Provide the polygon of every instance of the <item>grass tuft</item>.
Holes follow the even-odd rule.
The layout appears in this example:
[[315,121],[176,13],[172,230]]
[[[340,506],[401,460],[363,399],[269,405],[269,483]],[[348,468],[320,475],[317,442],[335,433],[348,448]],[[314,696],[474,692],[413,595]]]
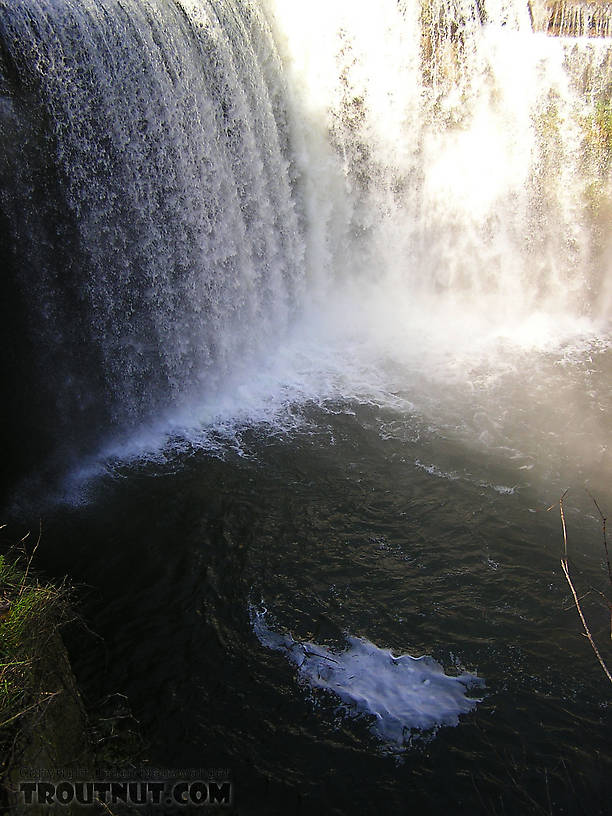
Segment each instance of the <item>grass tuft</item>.
[[45,688],[44,673],[41,667],[49,651],[55,647],[59,627],[68,621],[70,616],[70,591],[65,583],[58,585],[40,581],[32,569],[32,561],[39,542],[29,551],[27,535],[17,546],[0,555],[0,750],[5,757],[10,758],[18,738],[21,721],[26,714],[30,718],[43,708],[58,692]]

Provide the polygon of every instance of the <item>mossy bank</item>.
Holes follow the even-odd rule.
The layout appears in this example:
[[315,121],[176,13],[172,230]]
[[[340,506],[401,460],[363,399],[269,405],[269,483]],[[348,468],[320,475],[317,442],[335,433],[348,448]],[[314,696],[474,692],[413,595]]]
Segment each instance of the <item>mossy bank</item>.
[[45,812],[44,808],[33,806],[23,808],[18,795],[20,781],[27,776],[34,777],[47,769],[92,768],[93,761],[88,732],[86,712],[74,678],[60,632],[63,625],[73,619],[70,590],[65,583],[56,585],[43,581],[32,573],[32,555],[28,555],[22,544],[22,549],[0,554],[0,745],[2,754],[0,803],[3,812],[35,814]]

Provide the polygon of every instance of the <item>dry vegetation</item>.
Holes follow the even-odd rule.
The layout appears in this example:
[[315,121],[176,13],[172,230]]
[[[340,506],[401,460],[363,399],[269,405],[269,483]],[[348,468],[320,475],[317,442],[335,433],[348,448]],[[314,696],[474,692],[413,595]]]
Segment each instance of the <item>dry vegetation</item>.
[[59,627],[68,621],[70,614],[70,593],[66,584],[57,585],[41,582],[32,572],[32,561],[41,538],[29,549],[29,534],[15,546],[9,547],[6,553],[0,555],[0,748],[3,761],[0,767],[0,780],[4,778],[18,748],[25,717],[29,725],[39,717],[43,718],[47,705],[61,692],[51,686],[43,667],[58,649]]

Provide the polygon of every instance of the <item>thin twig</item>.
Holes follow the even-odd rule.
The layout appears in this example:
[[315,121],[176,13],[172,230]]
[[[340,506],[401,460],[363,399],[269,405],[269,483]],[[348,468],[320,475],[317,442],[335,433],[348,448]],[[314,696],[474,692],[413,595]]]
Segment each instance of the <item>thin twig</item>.
[[567,488],[562,495],[559,501],[561,519],[562,523],[563,534],[564,548],[564,557],[566,561],[568,557],[567,544],[567,537],[565,520],[564,513],[563,502],[568,491]]
[[97,803],[98,803],[103,806],[103,807],[107,812],[109,814],[112,816],[116,816],[116,814],[110,808],[106,802],[105,802],[101,799],[96,799]]
[[593,501],[602,521],[603,543],[606,555],[606,560],[609,580],[612,587],[612,569],[607,542],[606,529],[606,523],[607,519],[596,500],[589,491],[587,491]]
[[37,541],[28,559],[24,575],[22,579],[21,585],[19,593],[20,598],[25,588],[29,571],[32,561],[40,543],[42,536],[42,518],[39,522],[39,532]]
[[[594,496],[587,490],[587,492],[591,498],[600,516],[602,523],[603,544],[606,556],[607,569],[611,588],[612,588],[612,569],[607,542],[606,525],[606,517],[600,507]],[[609,599],[601,593],[607,603],[610,614],[610,637],[612,640],[612,600]]]
[[612,675],[608,669],[593,639],[580,606],[579,602],[564,559],[561,560],[561,565],[567,581],[573,594],[575,603],[587,637],[601,666],[609,680],[612,684]]
[[33,709],[38,707],[43,704],[47,702],[59,694],[60,694],[60,691],[56,691],[47,693],[43,699],[40,699],[24,709],[3,722],[0,723],[0,728],[2,728],[20,717],[24,714]]
[[[588,589],[584,594],[579,597],[579,601],[583,600],[590,595],[592,590]],[[569,602],[568,601],[567,605],[563,604],[563,611],[568,611],[572,608],[573,604]]]
[[597,647],[592,636],[581,608],[579,600],[569,572],[567,549],[567,534],[563,504],[563,501],[567,492],[566,490],[559,501],[561,519],[562,523],[564,546],[564,553],[561,559],[561,565],[565,576],[573,596],[576,607],[583,625],[585,633],[601,666],[609,681],[612,683],[612,676]]

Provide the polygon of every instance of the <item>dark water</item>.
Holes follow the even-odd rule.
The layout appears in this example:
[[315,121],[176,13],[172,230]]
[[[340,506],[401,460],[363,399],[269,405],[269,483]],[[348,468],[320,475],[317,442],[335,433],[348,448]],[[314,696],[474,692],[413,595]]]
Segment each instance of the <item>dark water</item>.
[[[145,743],[143,759],[156,768],[230,768],[239,814],[494,813],[599,814],[612,813],[611,689],[589,648],[560,568],[561,528],[556,504],[565,490],[573,574],[595,636],[609,657],[609,611],[599,592],[611,592],[603,565],[601,522],[586,487],[611,511],[612,365],[609,336],[608,157],[584,119],[609,97],[606,48],[572,48],[589,100],[573,90],[561,47],[509,25],[505,8],[487,8],[488,26],[470,24],[483,16],[480,3],[426,5],[432,28],[418,26],[409,3],[339,4],[301,21],[275,4],[234,0],[0,0],[0,259],[7,270],[0,307],[0,361],[5,395],[0,413],[6,519],[15,533],[44,524],[38,568],[79,584],[82,612],[93,633],[69,632],[71,660],[89,705],[112,693],[126,694]],[[389,746],[334,696],[313,690],[281,651],[270,648],[252,627],[253,610],[264,609],[270,632],[341,655],[350,635],[400,655],[430,655],[451,675],[476,674],[486,684],[472,710],[434,732],[407,734],[405,746]],[[329,89],[308,88],[307,51],[315,66],[331,65]],[[115,433],[124,435],[99,461],[85,459]],[[423,46],[439,41],[439,52],[420,65]],[[62,485],[58,472],[79,463]]]
[[[400,813],[609,813],[612,788],[610,688],[582,633],[558,560],[562,549],[558,508],[545,509],[570,487],[566,501],[572,567],[581,594],[589,587],[606,591],[601,525],[584,485],[596,492],[601,506],[610,506],[609,458],[591,456],[586,440],[602,448],[609,441],[609,417],[599,409],[610,391],[603,376],[610,362],[607,351],[561,367],[558,354],[471,396],[474,428],[459,395],[464,387],[439,392],[436,425],[424,414],[355,401],[292,406],[303,424],[291,432],[270,425],[241,428],[222,452],[168,445],[165,462],[117,463],[89,486],[89,501],[49,512],[46,518],[43,559],[55,575],[66,572],[83,585],[84,613],[104,643],[83,636],[72,644],[72,660],[88,700],[113,692],[126,693],[148,746],[146,757],[154,766],[231,768],[237,813],[376,813],[383,806]],[[433,656],[450,673],[468,670],[485,679],[483,700],[455,726],[417,737],[400,753],[391,751],[369,729],[370,719],[345,717],[335,697],[311,691],[281,653],[266,648],[253,633],[249,607],[265,603],[271,627],[294,638],[340,649],[347,633],[404,654]],[[609,615],[593,588],[583,602],[595,635],[609,655]],[[597,371],[602,375],[596,397],[585,398],[586,383]],[[504,415],[495,435],[482,436],[485,421]],[[537,403],[530,379],[548,387]],[[515,441],[512,453],[504,444],[506,434]]]

